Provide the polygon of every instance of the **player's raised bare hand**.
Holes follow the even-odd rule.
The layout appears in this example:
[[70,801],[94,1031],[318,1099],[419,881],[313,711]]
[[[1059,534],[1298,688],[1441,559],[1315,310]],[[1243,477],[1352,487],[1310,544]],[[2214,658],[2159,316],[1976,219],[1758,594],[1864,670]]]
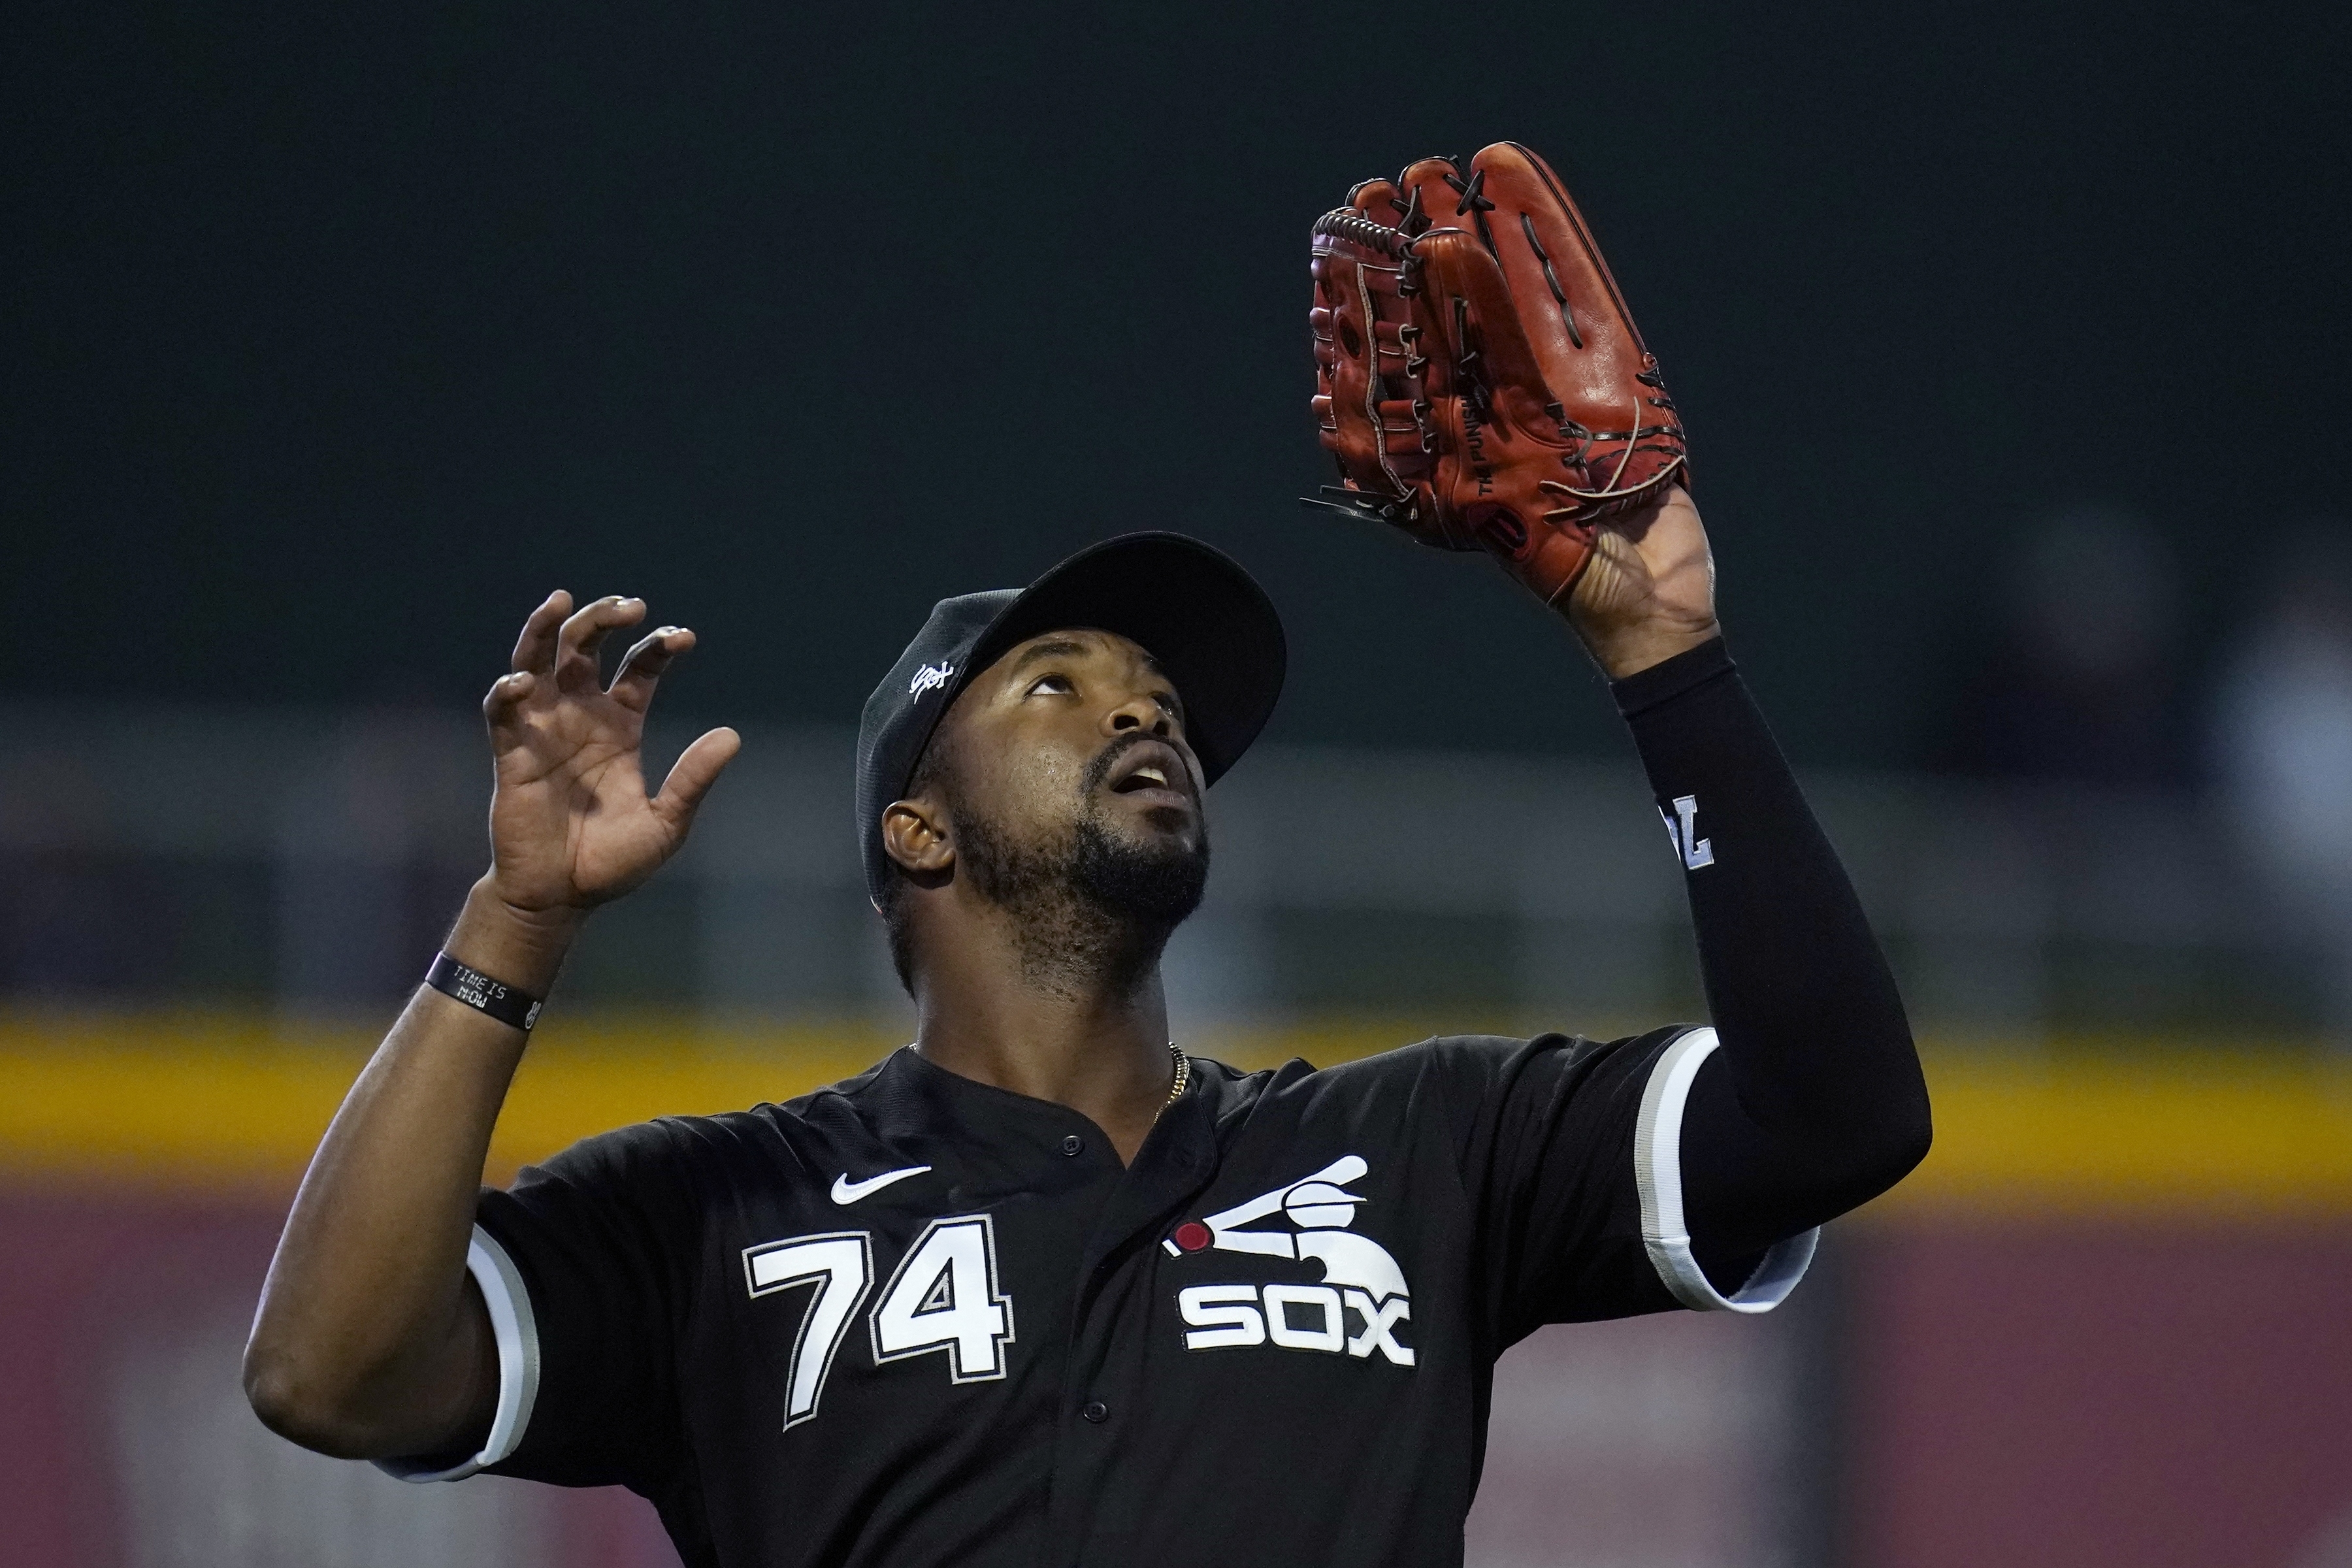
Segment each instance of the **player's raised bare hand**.
[[1698,513],[1685,490],[1675,485],[1651,506],[1601,522],[1582,574],[1567,601],[1568,617],[1611,679],[1622,679],[1717,636],[1711,551]]
[[657,794],[648,794],[640,757],[644,721],[659,678],[696,641],[690,630],[665,626],[640,638],[607,687],[602,678],[598,651],[607,635],[642,622],[647,608],[640,599],[610,596],[572,610],[570,595],[558,590],[532,613],[517,641],[510,673],[494,684],[483,705],[495,756],[496,788],[491,813],[493,867],[485,882],[499,901],[520,915],[561,924],[638,886],[680,847],[702,797],[741,743],[733,729],[720,728],[700,736],[676,762]]
[[[569,594],[555,592],[529,616],[514,650],[511,672],[495,683],[483,704],[495,755],[491,869],[476,884],[445,944],[444,958],[472,973],[464,986],[428,976],[339,1112],[289,1217],[246,1354],[246,1385],[255,1408],[274,1429],[318,1450],[356,1458],[437,1451],[488,1434],[500,1386],[500,1352],[480,1288],[467,1285],[467,1237],[492,1123],[543,999],[585,912],[640,884],[681,845],[700,799],[740,743],[732,729],[705,733],[678,759],[658,794],[647,795],[640,759],[644,720],[659,677],[695,640],[687,629],[665,626],[638,640],[607,687],[597,657],[605,637],[645,619],[643,601],[608,596],[574,611]],[[520,1014],[483,1005],[491,991],[504,1003],[529,1002]]]

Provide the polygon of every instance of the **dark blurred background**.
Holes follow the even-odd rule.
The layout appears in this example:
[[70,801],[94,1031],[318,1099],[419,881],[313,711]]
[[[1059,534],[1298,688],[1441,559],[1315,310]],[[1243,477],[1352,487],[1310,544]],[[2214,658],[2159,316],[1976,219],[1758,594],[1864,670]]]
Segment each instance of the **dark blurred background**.
[[1175,526],[1230,549],[1266,582],[1291,628],[1291,685],[1265,742],[1217,794],[1218,874],[1168,968],[1185,1042],[1241,1063],[1341,1057],[1464,1026],[1616,1032],[1700,1009],[1678,873],[1599,681],[1564,629],[1485,563],[1397,545],[1296,505],[1329,474],[1307,417],[1307,227],[1360,178],[1508,138],[1545,153],[1580,197],[1686,416],[1732,642],[1848,863],[1903,983],[1937,1094],[1937,1153],[1893,1198],[1833,1228],[1807,1289],[1764,1323],[1662,1320],[1545,1331],[1505,1363],[1470,1560],[1478,1568],[2352,1567],[2352,1331],[2336,1305],[2352,1287],[2352,524],[2338,489],[2352,408],[2347,12],[2316,5],[1018,7],[142,7],[20,2],[0,20],[0,591],[16,639],[0,687],[0,1561],[47,1568],[655,1566],[668,1551],[634,1501],[490,1481],[410,1489],[269,1438],[235,1391],[236,1350],[291,1180],[483,861],[478,700],[545,591],[641,594],[704,644],[664,690],[652,750],[724,721],[750,742],[677,863],[590,929],[508,1110],[491,1175],[616,1121],[798,1093],[906,1037],[848,833],[848,726],[933,599],[1018,581],[1108,532]]
[[19,692],[234,700],[470,699],[498,669],[514,624],[548,586],[639,594],[707,638],[671,700],[710,715],[845,721],[934,597],[1026,577],[1078,542],[1143,524],[1198,531],[1263,573],[1294,629],[1297,674],[1275,738],[1547,750],[1613,744],[1609,719],[1555,628],[1474,562],[1436,562],[1319,521],[1291,500],[1327,476],[1306,415],[1305,226],[1355,181],[1424,153],[1517,138],[1555,159],[1587,205],[1687,416],[1732,629],[1792,751],[1804,761],[1916,766],[1944,758],[1953,668],[1994,643],[2004,580],[2046,513],[2090,502],[2127,509],[2179,563],[2182,658],[2198,668],[2293,524],[2339,507],[2333,461],[2348,422],[2344,9],[2160,4],[2048,5],[1110,7],[373,8],[15,6],[0,74],[8,190],[0,487]]

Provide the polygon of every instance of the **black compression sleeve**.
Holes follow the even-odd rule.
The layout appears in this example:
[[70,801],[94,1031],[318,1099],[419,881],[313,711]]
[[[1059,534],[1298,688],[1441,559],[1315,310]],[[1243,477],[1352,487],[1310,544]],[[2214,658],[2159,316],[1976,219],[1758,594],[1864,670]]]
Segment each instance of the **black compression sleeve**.
[[1685,1219],[1703,1265],[1748,1257],[1884,1193],[1924,1158],[1930,1132],[1927,1097],[1899,994],[1851,884],[1719,637],[1612,685],[1683,859],[1706,997],[1721,1047],[1700,1069],[1687,1102],[1680,1144]]

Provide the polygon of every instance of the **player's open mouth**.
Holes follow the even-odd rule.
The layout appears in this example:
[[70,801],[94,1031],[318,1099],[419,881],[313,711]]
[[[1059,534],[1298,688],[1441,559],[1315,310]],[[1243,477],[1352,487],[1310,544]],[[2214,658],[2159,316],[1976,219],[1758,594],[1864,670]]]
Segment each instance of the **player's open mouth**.
[[1192,805],[1189,774],[1174,749],[1159,741],[1146,741],[1136,744],[1121,758],[1106,783],[1111,793],[1135,797],[1155,805]]

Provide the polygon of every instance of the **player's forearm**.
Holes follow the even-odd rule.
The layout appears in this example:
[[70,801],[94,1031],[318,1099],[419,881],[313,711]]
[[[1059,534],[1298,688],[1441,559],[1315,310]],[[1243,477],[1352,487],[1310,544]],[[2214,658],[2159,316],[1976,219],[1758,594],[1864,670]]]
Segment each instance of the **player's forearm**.
[[[467,1278],[466,1259],[477,1195],[493,1125],[526,1041],[522,1032],[427,987],[419,989],[351,1091],[314,1155],[278,1245],[246,1357],[247,1391],[265,1422],[298,1442],[346,1457],[371,1458],[437,1451],[485,1419],[497,1373],[485,1313]],[[488,974],[543,995],[571,931],[520,921],[478,887],[447,944],[453,956]]]
[[1761,1247],[1864,1201],[1894,1184],[1924,1156],[1929,1131],[1927,1096],[1900,996],[1851,884],[1748,691],[1717,640],[1615,686],[1685,866],[1710,1013],[1723,1045],[1695,1083],[1683,1141],[1684,1183],[1695,1236],[1711,1227],[1727,1246]]

